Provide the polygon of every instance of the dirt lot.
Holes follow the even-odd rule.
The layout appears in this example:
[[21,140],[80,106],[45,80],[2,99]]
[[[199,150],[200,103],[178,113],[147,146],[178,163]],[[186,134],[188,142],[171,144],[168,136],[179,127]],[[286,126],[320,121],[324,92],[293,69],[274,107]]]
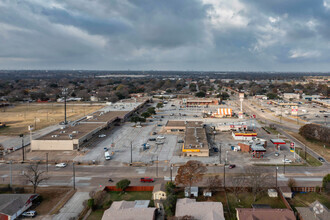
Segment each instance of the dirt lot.
[[[62,103],[50,103],[34,104],[28,103],[26,104],[21,104],[6,108],[1,110],[0,115],[1,122],[5,122],[8,127],[0,129],[0,135],[18,135],[22,133],[28,133],[28,125],[36,125],[36,129],[40,129],[46,127],[50,125],[56,124],[63,120],[64,112],[64,108]],[[87,114],[95,111],[101,108],[102,106],[78,104],[67,104],[67,120],[74,120]]]

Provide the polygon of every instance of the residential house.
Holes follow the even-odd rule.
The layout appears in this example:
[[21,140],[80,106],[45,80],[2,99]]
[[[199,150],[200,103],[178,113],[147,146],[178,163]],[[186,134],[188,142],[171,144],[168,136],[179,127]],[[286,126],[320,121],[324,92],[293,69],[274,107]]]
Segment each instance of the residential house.
[[29,208],[31,207],[32,203],[33,200],[39,196],[36,194],[0,194],[0,219],[3,220],[13,220],[17,218],[19,216],[25,211]]
[[223,206],[221,202],[196,202],[196,199],[191,199],[185,198],[183,199],[178,199],[176,204],[176,208],[175,215],[177,217],[190,216],[194,218],[192,219],[205,220],[225,220],[223,210]]
[[153,192],[153,196],[152,194],[153,199],[155,202],[155,206],[160,209],[162,200],[166,200],[167,196],[166,198],[165,184],[161,183],[163,184],[156,184],[154,187]]
[[252,220],[257,219],[264,220],[278,220],[282,219],[289,220],[296,220],[296,216],[295,218],[294,212],[288,209],[278,209],[258,208],[236,208],[236,216],[238,220]]
[[292,192],[290,187],[286,186],[283,186],[279,187],[279,188],[285,198],[292,198]]
[[151,220],[155,220],[156,212],[155,214],[156,208],[148,208],[150,200],[137,200],[135,201],[123,201],[113,202],[110,208],[106,210],[105,211],[102,217],[102,220]]
[[315,201],[307,207],[296,207],[300,220],[329,220],[330,218],[329,209],[318,201]]

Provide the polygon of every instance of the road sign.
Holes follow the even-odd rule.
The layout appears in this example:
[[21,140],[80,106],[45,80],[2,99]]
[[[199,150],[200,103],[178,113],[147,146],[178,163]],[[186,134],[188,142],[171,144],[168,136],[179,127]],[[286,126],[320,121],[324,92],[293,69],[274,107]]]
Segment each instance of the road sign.
[[294,146],[294,143],[292,141],[290,145],[293,146]]

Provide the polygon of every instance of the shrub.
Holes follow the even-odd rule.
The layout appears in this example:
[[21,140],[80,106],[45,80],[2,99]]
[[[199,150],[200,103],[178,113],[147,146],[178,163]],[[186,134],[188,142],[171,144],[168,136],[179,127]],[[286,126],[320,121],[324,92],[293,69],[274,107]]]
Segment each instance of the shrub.
[[121,181],[117,182],[116,187],[122,190],[122,191],[126,191],[125,190],[130,184],[131,183],[130,180],[126,179],[122,179],[124,180],[119,180]]

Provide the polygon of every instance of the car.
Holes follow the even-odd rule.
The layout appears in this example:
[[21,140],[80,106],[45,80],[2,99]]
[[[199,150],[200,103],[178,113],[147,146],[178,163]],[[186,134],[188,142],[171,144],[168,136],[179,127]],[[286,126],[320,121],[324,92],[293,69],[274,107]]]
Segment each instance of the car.
[[165,137],[160,135],[156,137],[158,138],[156,139],[165,139]]
[[175,107],[174,103],[173,105],[172,103],[171,107]]
[[60,168],[64,168],[68,165],[65,163],[59,163],[55,165],[55,167]]
[[140,178],[140,182],[154,182],[154,179],[153,178],[145,177],[144,178]]
[[178,140],[178,143],[184,143],[184,141],[182,140]]
[[142,128],[142,126],[140,125],[136,125],[136,128]]
[[107,147],[104,147],[104,150],[105,152],[109,150],[108,149]]
[[35,217],[37,214],[37,212],[33,210],[29,210],[31,211],[27,211],[22,214],[22,216],[27,217]]
[[213,148],[214,152],[219,152],[219,149],[215,147]]
[[194,117],[198,117],[198,115],[194,115]]
[[186,114],[184,114],[181,116],[186,116]]
[[100,134],[99,137],[100,138],[106,137],[106,135],[104,134]]
[[164,118],[164,116],[161,116],[161,118]]
[[150,138],[147,140],[152,141],[156,141],[156,138]]
[[156,135],[158,133],[154,131],[152,134],[152,135]]
[[235,168],[237,166],[235,164],[231,164],[231,166],[230,164],[228,168],[231,169]]
[[321,162],[325,162],[325,161],[322,157],[318,157],[318,160]]
[[170,116],[174,116],[174,113],[171,113]]
[[288,159],[283,160],[285,159],[283,159],[282,162],[287,163],[292,163],[292,161]]
[[279,155],[279,153],[277,152],[275,152],[275,156],[278,157]]

